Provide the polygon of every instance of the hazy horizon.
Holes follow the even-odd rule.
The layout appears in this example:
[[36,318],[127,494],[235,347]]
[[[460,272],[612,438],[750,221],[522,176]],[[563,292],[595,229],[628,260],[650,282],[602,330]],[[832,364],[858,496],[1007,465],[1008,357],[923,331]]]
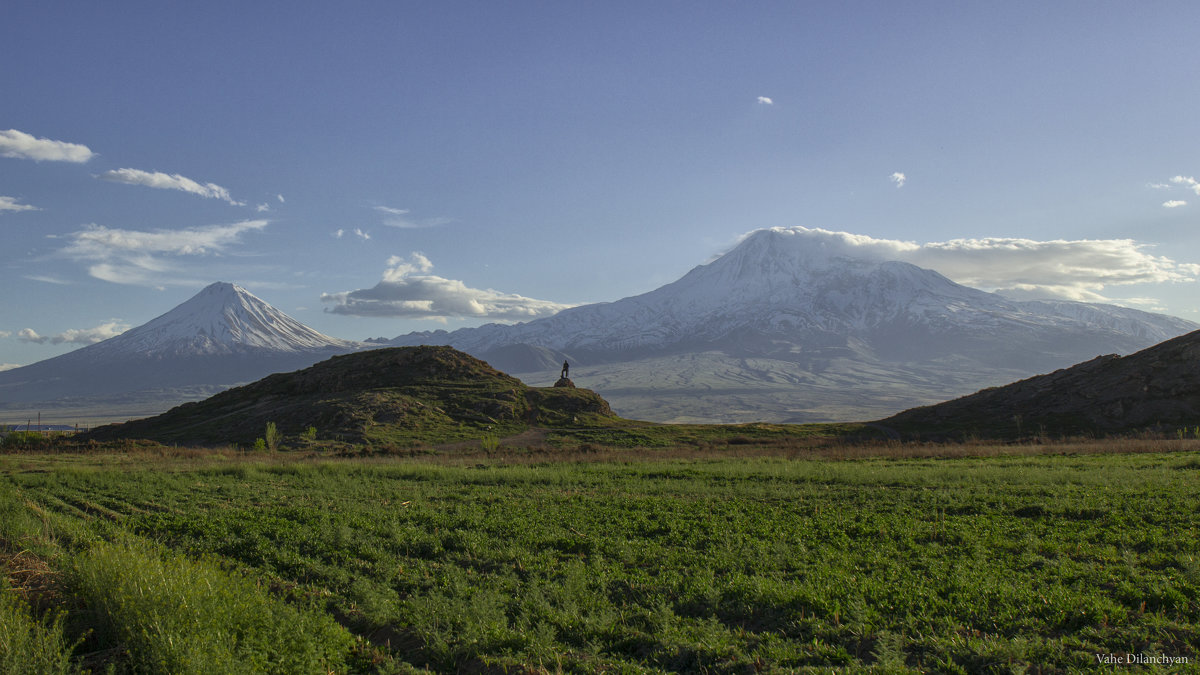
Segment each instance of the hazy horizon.
[[[13,66],[0,76],[0,225],[6,234],[0,326],[0,367],[33,363],[143,324],[215,281],[234,281],[321,333],[351,339],[535,318],[570,305],[615,300],[668,284],[759,228],[800,226],[846,234],[860,246],[894,253],[967,285],[1019,295],[1108,302],[1200,320],[1191,282],[1200,275],[1197,140],[1185,121],[1200,99],[1187,77],[1200,8],[1187,3],[1021,3],[990,7],[919,3],[900,6],[768,4],[749,9],[716,3],[618,6],[307,4],[276,8],[219,3],[194,8],[151,5],[10,7],[0,28],[0,52]],[[355,290],[383,300],[367,315],[344,301]]]

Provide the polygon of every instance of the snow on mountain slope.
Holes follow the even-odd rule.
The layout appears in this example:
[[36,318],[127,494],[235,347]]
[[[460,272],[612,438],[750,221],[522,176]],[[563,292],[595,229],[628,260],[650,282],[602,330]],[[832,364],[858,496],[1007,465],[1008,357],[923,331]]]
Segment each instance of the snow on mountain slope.
[[126,397],[142,392],[167,406],[212,394],[213,390],[256,380],[269,374],[302,368],[334,355],[374,346],[326,336],[289,317],[239,286],[221,282],[212,284],[167,313],[113,338],[20,368],[0,372],[0,403],[15,404],[71,399]]
[[526,344],[588,356],[596,360],[622,360],[623,356],[704,344],[725,349],[738,349],[725,338],[745,338],[748,332],[770,339],[796,342],[796,346],[855,337],[865,339],[883,350],[906,346],[887,343],[914,339],[916,335],[994,342],[997,336],[1037,338],[1038,342],[1052,342],[1057,337],[1090,335],[1113,342],[1111,352],[1137,349],[1200,327],[1182,319],[1107,305],[1042,301],[1020,302],[957,284],[936,272],[901,262],[860,257],[789,234],[787,230],[761,230],[747,237],[739,246],[709,264],[696,267],[679,280],[648,293],[612,302],[575,307],[550,317],[516,325],[491,324],[477,328],[409,334],[395,339],[392,344],[416,344],[439,340],[469,352],[484,352],[509,344]]
[[[773,229],[754,232],[728,253],[651,292],[613,302],[576,307],[529,323],[407,334],[392,340],[394,345],[447,344],[482,358],[518,344],[555,352],[571,360],[576,384],[595,388],[623,415],[659,421],[804,421],[867,418],[941,400],[1111,353],[1130,353],[1200,327],[1184,319],[1108,305],[1057,301],[1017,301],[955,283],[937,272],[870,254],[860,248],[801,234],[812,231]],[[690,367],[680,370],[680,363],[706,364],[716,371]],[[539,385],[540,369],[527,378]],[[780,386],[780,380],[795,380],[795,386]],[[733,415],[734,399],[744,401]]]
[[165,354],[196,356],[241,353],[260,350],[284,353],[294,353],[318,349],[357,349],[358,343],[327,336],[297,321],[235,284],[216,282],[167,313],[111,339],[86,348],[88,358],[96,358],[121,353],[142,355]]

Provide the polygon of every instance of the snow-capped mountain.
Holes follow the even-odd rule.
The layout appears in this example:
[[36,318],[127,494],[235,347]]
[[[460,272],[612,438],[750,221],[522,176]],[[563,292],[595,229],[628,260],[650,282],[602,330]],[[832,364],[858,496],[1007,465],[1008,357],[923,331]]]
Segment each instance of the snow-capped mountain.
[[[396,338],[392,344],[449,344],[512,372],[529,372],[522,361],[504,359],[518,344],[576,362],[579,383],[599,389],[622,414],[651,419],[807,419],[803,400],[828,401],[833,394],[871,414],[877,400],[891,413],[908,406],[940,400],[1020,377],[1070,365],[1103,353],[1128,353],[1196,329],[1199,325],[1173,317],[1109,305],[1053,301],[1012,301],[1000,295],[962,286],[931,270],[876,256],[829,238],[803,236],[806,231],[777,228],[755,232],[723,256],[654,291],[613,302],[576,307],[529,323],[410,334]],[[692,416],[655,413],[655,398],[710,396],[709,412]],[[723,415],[720,389],[755,396],[746,415]],[[711,371],[681,380],[681,356],[702,354]],[[770,405],[753,389],[792,380],[796,386],[769,394]],[[859,373],[826,383],[830,392],[809,376]],[[598,381],[620,387],[625,393],[603,391]],[[878,386],[887,381],[890,395],[881,397]],[[914,375],[898,377],[906,368]]]
[[258,352],[299,353],[314,350],[353,350],[359,347],[358,343],[327,336],[295,320],[236,284],[217,282],[208,286],[191,298],[165,314],[113,338],[75,352],[93,358],[104,355],[127,354],[143,356],[197,356],[237,354]]
[[0,403],[24,403],[114,395],[129,396],[141,391],[172,398],[168,390],[188,388],[196,398],[235,384],[249,382],[269,374],[305,367],[332,355],[368,348],[365,344],[326,336],[300,323],[237,285],[218,281],[161,316],[117,336],[44,361],[0,373]]

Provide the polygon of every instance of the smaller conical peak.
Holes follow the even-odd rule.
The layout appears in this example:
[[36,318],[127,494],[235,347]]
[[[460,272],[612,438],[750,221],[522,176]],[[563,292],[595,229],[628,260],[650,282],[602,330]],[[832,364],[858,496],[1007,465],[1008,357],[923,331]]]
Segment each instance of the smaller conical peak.
[[166,313],[124,334],[122,341],[135,351],[147,353],[165,350],[176,352],[217,353],[239,348],[262,348],[280,351],[290,351],[328,347],[351,348],[353,343],[324,335],[290,317],[236,284],[225,282],[216,282],[204,288],[195,295]]
[[228,282],[218,281],[207,286],[200,291],[197,295],[242,295],[240,294],[252,295],[244,288],[236,284]]

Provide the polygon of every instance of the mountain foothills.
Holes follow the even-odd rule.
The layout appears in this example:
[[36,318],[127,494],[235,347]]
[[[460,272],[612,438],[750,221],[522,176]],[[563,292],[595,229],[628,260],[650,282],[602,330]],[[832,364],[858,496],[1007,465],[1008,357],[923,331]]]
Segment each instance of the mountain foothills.
[[203,401],[187,403],[155,417],[96,428],[84,437],[99,440],[138,438],[167,443],[202,444],[253,443],[271,422],[281,436],[377,445],[408,444],[416,440],[439,442],[477,438],[481,431],[508,436],[531,427],[595,426],[618,420],[605,401],[593,392],[572,387],[532,388],[481,361],[448,347],[385,348],[337,356],[297,372],[274,374],[254,383],[230,389]]
[[612,302],[577,307],[527,323],[408,334],[392,340],[394,345],[449,344],[536,384],[553,375],[546,365],[571,360],[575,380],[602,393],[622,415],[658,421],[723,422],[762,421],[801,422],[874,418],[1070,365],[1104,353],[1130,353],[1200,327],[1180,318],[1109,305],[1058,301],[1017,301],[960,285],[933,271],[873,256],[848,243],[807,236],[810,230],[777,228],[756,231],[723,256],[652,292]]
[[[552,383],[563,360],[571,361],[573,380],[600,393],[625,417],[664,422],[803,422],[875,419],[1094,358],[1097,354],[1130,353],[1199,328],[1184,319],[1109,305],[1056,301],[1017,301],[954,283],[936,272],[874,255],[845,241],[807,236],[810,230],[778,228],[753,232],[731,251],[654,291],[612,302],[580,306],[525,323],[407,334],[383,344],[387,346],[450,345],[534,385]],[[0,405],[34,407],[48,404],[107,405],[126,397],[147,400],[151,413],[274,373],[306,367],[333,355],[378,348],[382,344],[341,340],[315,332],[233,284],[216,283],[168,313],[119,336],[52,359],[0,373]]]
[[1105,355],[1074,366],[940,404],[912,409],[883,420],[880,424],[909,435],[937,436],[977,435],[993,437],[1049,434],[1053,436],[1124,431],[1154,427],[1172,429],[1192,428],[1188,435],[1200,433],[1195,425],[1200,424],[1200,331],[1178,337],[1128,356]]

